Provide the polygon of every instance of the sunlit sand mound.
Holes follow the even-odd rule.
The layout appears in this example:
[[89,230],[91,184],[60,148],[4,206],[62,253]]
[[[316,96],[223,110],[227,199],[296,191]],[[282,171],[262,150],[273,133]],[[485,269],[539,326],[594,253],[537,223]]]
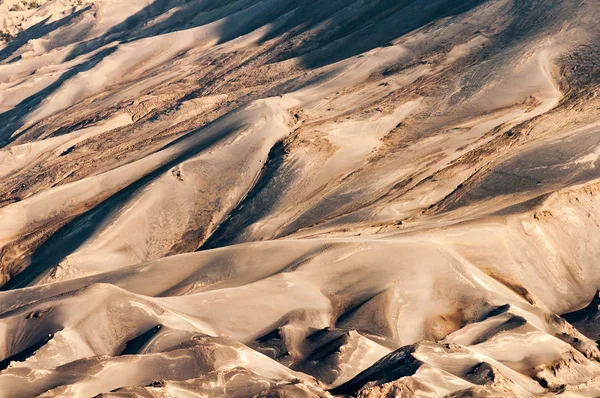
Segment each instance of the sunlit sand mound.
[[444,397],[592,397],[600,395],[600,299],[600,69],[600,5],[597,1],[521,0],[294,1],[290,0],[52,0],[35,2],[5,1],[0,8],[0,397]]

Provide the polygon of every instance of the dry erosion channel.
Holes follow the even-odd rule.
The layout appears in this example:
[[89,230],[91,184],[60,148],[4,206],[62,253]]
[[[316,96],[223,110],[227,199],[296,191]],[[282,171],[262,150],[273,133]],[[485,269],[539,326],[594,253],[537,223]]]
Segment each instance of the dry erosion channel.
[[0,0],[0,398],[65,397],[390,397],[600,397],[600,19],[599,0]]

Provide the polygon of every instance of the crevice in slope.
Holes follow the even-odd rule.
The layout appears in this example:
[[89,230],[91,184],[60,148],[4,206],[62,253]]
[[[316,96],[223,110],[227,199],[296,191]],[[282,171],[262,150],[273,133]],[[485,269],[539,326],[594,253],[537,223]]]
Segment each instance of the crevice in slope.
[[125,347],[119,355],[133,355],[138,354],[143,347],[162,329],[163,325],[159,324],[132,339],[127,342]]
[[232,243],[237,236],[237,232],[252,224],[253,219],[243,219],[242,212],[246,207],[251,206],[254,199],[267,185],[281,166],[287,153],[283,142],[281,141],[273,146],[268,154],[267,159],[253,187],[249,190],[247,194],[220,225],[215,231],[198,250],[207,250],[226,246]]

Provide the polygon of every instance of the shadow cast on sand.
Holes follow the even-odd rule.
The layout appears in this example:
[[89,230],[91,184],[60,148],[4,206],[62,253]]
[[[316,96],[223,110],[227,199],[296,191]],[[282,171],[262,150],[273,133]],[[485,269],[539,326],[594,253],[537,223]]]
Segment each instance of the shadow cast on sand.
[[[96,51],[113,42],[126,43],[167,33],[218,23],[221,44],[260,29],[266,30],[260,41],[265,42],[281,36],[284,40],[274,43],[272,63],[298,57],[305,69],[313,69],[349,58],[383,45],[407,33],[439,19],[463,13],[485,2],[485,0],[469,0],[458,3],[452,0],[434,0],[423,6],[422,0],[382,0],[366,3],[355,1],[335,0],[324,4],[318,1],[267,0],[205,1],[157,0],[100,36],[77,44],[65,59],[65,62]],[[106,49],[96,54],[79,65],[70,69],[48,87],[24,100],[12,109],[0,115],[0,148],[15,140],[11,135],[25,124],[25,116],[37,107],[68,80],[81,72],[89,70],[114,51]],[[94,11],[93,6],[88,6],[52,23],[46,24],[46,20],[21,33],[0,52],[0,62],[6,59],[31,40],[41,38],[60,28],[70,28],[85,13]]]
[[[157,178],[178,164],[185,161],[216,142],[232,132],[228,130],[223,130],[217,135],[210,137],[191,147],[179,156],[156,169],[108,198],[94,207],[73,219],[60,228],[32,254],[30,265],[12,278],[4,285],[0,287],[0,291],[24,288],[52,267],[56,265],[83,245],[102,226],[104,221],[121,209],[123,204],[127,203],[136,193],[142,190],[150,184]],[[193,131],[175,141],[179,142],[192,135],[200,133],[203,128]],[[175,142],[165,145],[165,148],[172,146]]]
[[[77,45],[66,59],[72,59],[93,52],[114,41],[129,42],[178,30],[187,29],[220,21],[220,42],[224,43],[261,28],[266,31],[260,40],[266,42],[277,37],[284,38],[273,45],[282,47],[274,53],[273,62],[291,58],[299,58],[306,69],[312,69],[346,59],[383,45],[407,33],[440,19],[463,13],[485,2],[485,0],[469,0],[458,3],[453,0],[434,0],[426,3],[421,0],[382,0],[370,2],[336,0],[317,6],[318,1],[266,0],[248,0],[203,2],[197,1],[158,0],[99,37]],[[211,144],[207,142],[154,171],[63,226],[36,250],[32,257],[31,265],[0,288],[6,290],[25,287],[77,249],[96,232],[106,217],[115,212],[138,191],[170,168]],[[23,101],[13,109],[0,115],[0,145],[4,146],[11,141],[11,134],[24,125],[25,117],[74,75],[91,69],[116,50],[116,46],[99,52],[66,72],[53,84]],[[36,30],[36,37],[70,23],[80,14],[75,13],[42,29],[42,24]],[[10,49],[11,53],[34,36],[26,30]],[[228,237],[218,235],[207,246],[218,246]],[[168,15],[165,19],[156,20],[160,15]],[[284,47],[290,42],[296,43],[289,48]]]
[[[32,40],[39,39],[63,27],[66,27],[78,18],[91,9],[91,6],[88,6],[72,13],[59,20],[49,23],[50,16],[18,34],[14,39],[7,43],[5,47],[0,50],[0,63],[11,57],[17,50],[28,43]],[[9,61],[12,62],[18,61],[19,57],[16,57],[17,59]]]
[[[467,0],[459,2],[452,0],[435,0],[424,2],[420,0],[381,0],[369,2],[340,0],[333,0],[325,3],[317,0],[296,1],[292,0],[237,0],[231,1],[219,0],[210,2],[171,0],[157,0],[101,36],[79,44],[66,59],[71,59],[99,48],[113,41],[127,42],[206,25],[220,21],[220,43],[227,42],[262,28],[266,30],[260,41],[265,42],[278,37],[286,38],[284,45],[297,39],[298,43],[280,54],[273,62],[299,57],[306,68],[314,68],[337,62],[383,45],[409,32],[420,28],[434,21],[464,13],[486,2],[488,0]],[[169,15],[158,22],[157,16]],[[319,35],[308,33],[317,30]]]
[[63,85],[63,83],[81,72],[89,71],[107,56],[115,52],[116,47],[111,47],[96,54],[92,57],[84,62],[66,71],[54,82],[42,90],[25,99],[12,109],[0,115],[0,148],[21,135],[24,131],[15,135],[14,132],[24,125],[26,116],[34,109]]

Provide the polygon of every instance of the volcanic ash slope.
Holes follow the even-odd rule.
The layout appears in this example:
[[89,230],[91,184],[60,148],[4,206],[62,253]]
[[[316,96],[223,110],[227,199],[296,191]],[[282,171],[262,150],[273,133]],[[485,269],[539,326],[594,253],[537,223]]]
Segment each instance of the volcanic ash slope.
[[600,395],[600,179],[600,2],[593,0],[331,0],[180,0],[10,1],[0,6],[0,397],[464,397],[593,397]]

